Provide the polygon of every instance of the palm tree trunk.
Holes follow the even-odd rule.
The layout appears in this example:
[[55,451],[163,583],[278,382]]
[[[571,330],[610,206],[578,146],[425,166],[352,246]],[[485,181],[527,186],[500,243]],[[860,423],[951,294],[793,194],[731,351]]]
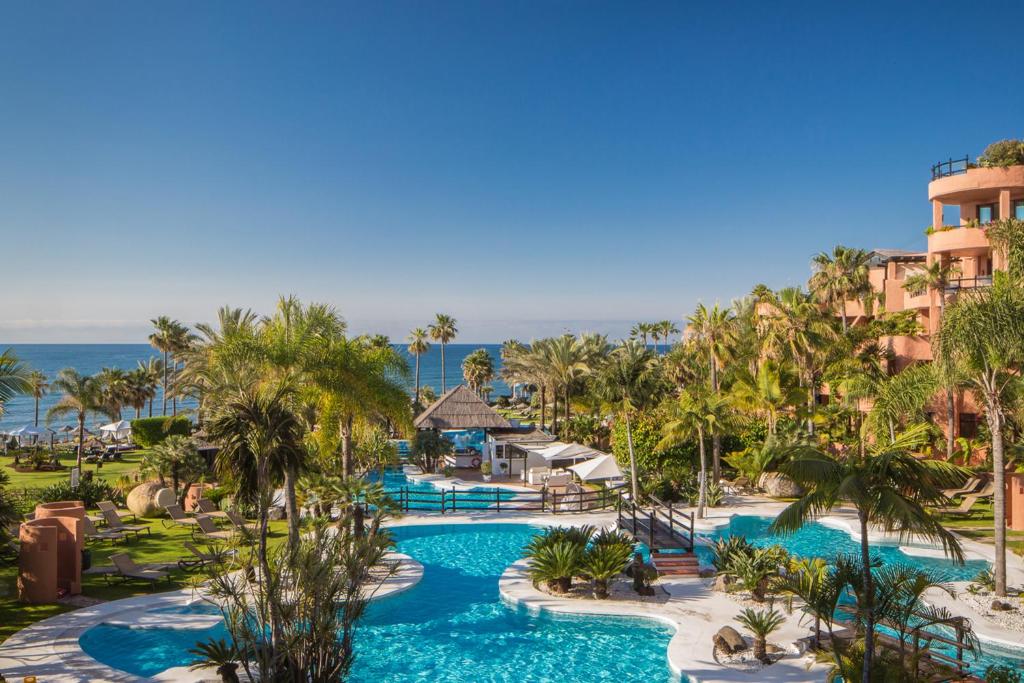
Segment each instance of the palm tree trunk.
[[845,300],[840,303],[840,309],[842,325],[842,330],[845,335],[848,330],[848,326],[846,313],[845,308]]
[[697,519],[704,519],[705,514],[707,483],[707,467],[704,434],[703,428],[698,427],[699,457],[700,455],[700,474],[697,515]]
[[[713,472],[713,481],[717,483],[721,477],[721,435],[716,432],[713,436],[712,447],[712,451],[713,460],[712,464]],[[711,380],[712,390],[716,397],[719,395],[718,368],[717,362],[712,352],[711,359]]]
[[1000,597],[1005,597],[1007,588],[1006,565],[1006,525],[1005,502],[1005,467],[1004,444],[1002,429],[1003,423],[995,397],[990,397],[987,411],[992,440],[991,445],[992,454],[994,491],[993,500],[994,534],[995,555],[994,570],[995,594]]
[[348,415],[344,420],[342,424],[342,474],[345,478],[352,476],[353,471],[352,452],[352,439],[353,419],[353,415]]
[[297,548],[299,541],[299,515],[296,496],[296,484],[297,474],[294,462],[290,462],[283,468],[285,495],[286,513],[288,524],[288,543],[291,548]]
[[422,354],[416,353],[415,370],[415,402],[419,405],[420,395],[420,355]]
[[567,385],[565,393],[565,408],[564,413],[565,423],[567,427],[570,419],[570,391]]
[[39,408],[40,398],[36,395],[35,400],[34,426],[38,427],[39,419]]
[[639,501],[638,486],[638,475],[630,419],[628,410],[625,410],[625,415],[627,442],[630,464],[631,502],[637,505]]
[[859,510],[861,555],[864,604],[861,606],[864,612],[865,628],[865,647],[863,659],[862,683],[871,683],[870,677],[874,646],[874,628],[875,624],[874,609],[874,589],[870,563],[870,550],[868,532],[868,520],[866,511]]
[[541,410],[540,419],[540,424],[541,430],[546,430],[546,386],[542,383],[540,387]]
[[151,395],[148,401],[148,417],[153,417],[153,407],[154,399]]
[[951,463],[954,455],[955,441],[955,411],[954,394],[952,388],[947,388],[946,395],[947,424],[946,445],[946,458]]
[[556,386],[553,389],[552,422],[552,430],[554,434],[558,435],[558,421],[559,417],[558,406],[558,391]]
[[85,420],[85,413],[84,411],[79,414],[79,441],[77,453],[76,466],[79,472],[79,476],[81,477],[84,446]]
[[442,340],[441,347],[441,360],[442,382],[442,394],[446,393],[446,356],[445,349],[446,345]]
[[[174,392],[172,396],[172,416],[176,416],[177,404],[177,389],[175,386]],[[177,361],[173,359],[173,369],[174,379],[175,385],[177,382],[177,374],[178,370]]]
[[163,351],[163,370],[162,393],[162,415],[166,415],[167,407],[168,370],[168,351]]

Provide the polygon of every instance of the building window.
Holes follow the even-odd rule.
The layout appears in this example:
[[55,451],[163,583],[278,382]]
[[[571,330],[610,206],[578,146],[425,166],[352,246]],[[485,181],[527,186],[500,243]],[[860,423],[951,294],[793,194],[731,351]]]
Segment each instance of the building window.
[[960,413],[959,418],[959,425],[958,432],[959,436],[966,438],[974,438],[977,436],[978,418],[977,414],[971,413]]
[[977,206],[977,219],[980,224],[986,224],[998,219],[998,210],[996,204],[987,204]]
[[1024,200],[1016,200],[1014,203],[1014,217],[1018,220],[1024,220]]

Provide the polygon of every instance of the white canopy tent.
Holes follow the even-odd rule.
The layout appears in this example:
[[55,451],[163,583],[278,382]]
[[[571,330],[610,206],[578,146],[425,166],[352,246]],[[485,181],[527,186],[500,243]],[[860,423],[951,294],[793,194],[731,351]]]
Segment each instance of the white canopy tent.
[[526,448],[527,455],[526,460],[526,467],[558,467],[569,464],[573,464],[585,461],[604,455],[601,451],[575,443],[556,442],[551,444]]
[[131,435],[131,423],[125,420],[121,420],[100,427],[101,435],[107,436],[111,436],[118,439],[128,437]]
[[566,468],[575,473],[582,481],[595,481],[621,479],[623,476],[621,471],[612,455],[604,454],[577,464],[571,466]]
[[43,427],[39,427],[29,424],[27,424],[8,432],[8,436],[17,438],[20,444],[24,444],[26,439],[33,442],[42,438],[47,438],[53,433],[50,429]]

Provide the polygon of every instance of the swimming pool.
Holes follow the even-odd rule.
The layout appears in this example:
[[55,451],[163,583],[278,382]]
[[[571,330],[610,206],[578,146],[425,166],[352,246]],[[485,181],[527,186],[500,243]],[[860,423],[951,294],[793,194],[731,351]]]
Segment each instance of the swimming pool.
[[[442,489],[429,481],[417,481],[409,479],[401,469],[385,469],[382,477],[379,471],[369,472],[366,476],[367,480],[381,483],[386,491],[397,499],[399,491],[404,488],[408,493],[408,508],[429,511],[439,511],[441,504],[441,494]],[[513,500],[518,493],[499,487],[476,486],[468,488],[459,488],[460,492],[465,491],[480,494],[480,500],[473,502],[465,500],[467,494],[459,493],[458,505],[459,509],[487,509],[494,506],[497,498],[503,501]],[[448,509],[451,509],[451,499],[448,499]]]
[[[501,601],[497,581],[506,568],[517,559],[537,528],[518,524],[475,524],[401,527],[394,529],[399,551],[418,559],[425,567],[422,581],[409,591],[372,603],[357,633],[356,648],[357,657],[350,680],[357,683],[465,683],[544,682],[587,683],[595,681],[675,681],[667,662],[667,647],[674,630],[663,624],[637,619],[528,614]],[[152,676],[170,667],[190,664],[187,649],[200,639],[227,637],[223,623],[212,628],[185,631],[166,629],[136,629],[107,625],[93,627],[80,636],[82,650],[101,662],[140,676]]]

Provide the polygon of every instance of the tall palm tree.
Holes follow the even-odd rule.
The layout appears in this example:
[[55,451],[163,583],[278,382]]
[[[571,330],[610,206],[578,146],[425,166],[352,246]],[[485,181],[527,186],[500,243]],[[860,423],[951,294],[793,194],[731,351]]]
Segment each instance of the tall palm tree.
[[187,326],[175,320],[171,330],[171,342],[172,346],[171,355],[173,384],[172,389],[172,415],[177,415],[177,401],[183,390],[178,363],[198,339],[197,335],[193,334]]
[[29,370],[18,358],[13,349],[7,349],[0,354],[0,415],[3,415],[3,407],[6,402],[15,396],[31,391],[30,375]]
[[[903,288],[910,294],[915,296],[937,290],[939,302],[939,317],[941,321],[945,317],[946,290],[952,279],[959,276],[960,269],[949,261],[938,259],[931,264],[912,275],[907,276],[904,281]],[[953,456],[956,433],[955,414],[955,393],[958,383],[955,377],[949,376],[943,376],[946,404],[946,420],[947,460],[951,460]]]
[[841,318],[843,332],[848,328],[845,301],[858,299],[865,300],[872,292],[868,276],[869,272],[869,254],[864,250],[837,245],[830,256],[827,252],[818,253],[812,261],[813,273],[809,282],[810,290],[820,302],[828,306],[830,310],[838,310]]
[[45,396],[49,388],[48,379],[44,372],[33,370],[28,374],[28,380],[30,387],[29,391],[34,399],[34,426],[38,426],[39,422],[39,408],[41,399]]
[[648,344],[648,337],[651,332],[651,323],[638,322],[631,328],[631,338],[635,339],[639,338],[642,342],[645,348]]
[[454,339],[458,332],[455,319],[449,315],[438,313],[435,317],[435,322],[428,326],[431,339],[440,343],[441,349],[442,394],[446,393],[446,359],[445,349],[446,345]]
[[669,341],[672,334],[679,334],[680,330],[671,320],[664,320],[657,323],[662,339],[664,339],[666,343],[666,347],[670,347],[671,345]]
[[801,498],[788,506],[773,522],[772,529],[781,532],[793,532],[806,522],[845,503],[856,509],[859,526],[863,600],[861,606],[865,628],[864,683],[870,683],[868,676],[874,653],[874,631],[876,620],[869,529],[870,524],[880,525],[886,532],[898,533],[901,538],[919,537],[941,544],[946,554],[957,561],[963,562],[963,552],[958,540],[928,508],[945,500],[943,489],[958,485],[966,476],[963,469],[942,461],[915,458],[908,450],[923,443],[927,433],[925,425],[919,425],[902,435],[893,443],[879,443],[861,454],[849,453],[840,459],[809,446],[795,446],[790,460],[779,465],[780,471],[802,486],[806,492]]
[[145,408],[147,401],[151,401],[154,393],[151,387],[150,378],[146,369],[140,362],[139,367],[126,373],[125,386],[126,403],[134,409],[136,419],[140,418],[143,408]]
[[464,378],[471,389],[479,395],[482,393],[482,389],[494,376],[493,360],[486,349],[480,348],[467,355],[462,364]]
[[164,363],[159,358],[151,357],[146,362],[138,361],[137,370],[141,377],[145,377],[147,388],[148,416],[153,418],[153,404],[157,391],[161,383],[161,378],[164,373]]
[[1007,278],[997,277],[992,287],[973,290],[960,295],[947,311],[933,340],[934,355],[939,364],[964,377],[983,404],[991,437],[991,454],[995,487],[993,503],[995,555],[994,572],[996,595],[1006,596],[1005,464],[1004,431],[1006,424],[1005,415],[1009,396],[1019,379],[1019,374],[1024,364],[1024,291],[1019,284]]
[[[693,315],[688,317],[689,330],[692,336],[702,344],[708,357],[710,372],[710,387],[713,394],[720,397],[720,372],[729,353],[729,349],[736,339],[736,320],[729,308],[722,309],[716,304],[708,310],[701,302]],[[721,435],[717,430],[713,438],[712,449],[713,481],[717,483],[721,475]]]
[[412,330],[408,338],[409,345],[407,351],[415,357],[415,403],[419,406],[420,398],[420,357],[428,351],[430,346],[428,339],[428,331],[421,327],[418,327]]
[[162,377],[162,416],[167,414],[169,357],[174,349],[174,327],[176,322],[167,316],[161,316],[150,321],[156,330],[148,336],[149,344],[155,349],[163,354]]
[[770,435],[775,434],[780,413],[788,406],[795,406],[803,401],[803,392],[791,382],[795,381],[790,372],[786,373],[776,362],[769,360],[759,365],[755,376],[751,377],[748,372],[740,372],[730,390],[731,399],[737,408],[754,413],[764,419]]
[[671,407],[670,420],[663,427],[663,436],[658,445],[659,451],[677,445],[695,437],[698,443],[700,462],[699,489],[697,513],[697,519],[704,519],[707,496],[707,461],[705,443],[705,436],[719,434],[722,427],[729,420],[729,408],[727,399],[711,392],[697,384],[683,391],[676,402]]
[[81,472],[85,440],[85,423],[90,412],[103,414],[113,419],[117,419],[110,411],[110,405],[104,396],[103,385],[96,377],[83,375],[73,368],[65,368],[59,372],[51,386],[53,390],[62,393],[61,397],[56,404],[50,407],[47,413],[48,424],[53,418],[68,415],[74,415],[78,423],[78,445],[76,466]]
[[658,373],[659,365],[656,358],[645,345],[635,340],[624,341],[610,353],[598,379],[598,391],[622,416],[625,421],[630,470],[632,501],[639,502],[639,482],[633,438],[631,413],[653,402],[657,397],[661,381]]

